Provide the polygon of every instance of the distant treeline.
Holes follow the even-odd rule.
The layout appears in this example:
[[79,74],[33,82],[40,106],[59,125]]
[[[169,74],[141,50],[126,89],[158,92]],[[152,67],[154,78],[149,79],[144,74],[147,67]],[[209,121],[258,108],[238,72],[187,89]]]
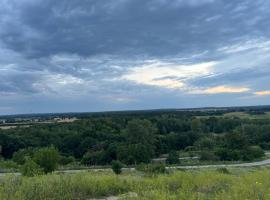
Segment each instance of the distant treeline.
[[[100,113],[93,115],[82,115],[81,119],[72,123],[60,124],[54,124],[34,125],[30,127],[5,130],[0,130],[0,135],[1,155],[6,159],[11,159],[16,151],[17,158],[19,152],[22,157],[34,151],[38,148],[52,146],[56,147],[64,158],[73,158],[87,165],[104,165],[109,164],[114,160],[119,160],[124,163],[129,164],[147,163],[153,158],[159,157],[162,154],[166,154],[182,150],[200,152],[202,160],[252,160],[263,156],[262,149],[270,149],[270,120],[266,119],[242,119],[235,117],[228,118],[221,116],[229,110],[219,110],[209,109],[204,111],[179,111],[175,110],[171,111],[146,111],[142,112],[136,111],[113,113]],[[242,108],[242,110],[251,114],[259,114],[268,110]],[[240,107],[233,110],[239,111]]]

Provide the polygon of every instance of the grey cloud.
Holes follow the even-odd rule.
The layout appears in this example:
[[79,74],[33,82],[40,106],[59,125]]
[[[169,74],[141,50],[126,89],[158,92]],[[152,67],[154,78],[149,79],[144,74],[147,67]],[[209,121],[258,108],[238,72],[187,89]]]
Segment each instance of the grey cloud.
[[[156,1],[151,0],[147,1],[143,0],[109,1],[98,0],[69,1],[65,0],[57,1],[47,0],[45,1],[23,1],[23,3],[17,3],[17,1],[10,1],[15,10],[15,16],[6,21],[3,25],[5,29],[1,33],[1,38],[7,47],[22,53],[26,56],[33,58],[39,58],[61,53],[67,53],[71,54],[76,53],[82,56],[89,56],[101,54],[126,55],[138,55],[142,54],[152,56],[163,56],[182,53],[188,53],[215,48],[220,45],[218,41],[226,41],[231,42],[240,36],[254,34],[264,34],[260,31],[270,28],[267,27],[269,14],[265,13],[260,22],[253,26],[246,25],[246,20],[254,17],[261,4],[248,2],[248,11],[236,18],[234,18],[241,10],[235,14],[231,15],[232,8],[238,5],[238,1],[229,3],[219,0],[182,0],[166,1],[162,0]],[[205,19],[218,15],[222,13],[223,17],[214,21],[206,22]],[[257,27],[256,32],[252,31],[255,25]],[[19,22],[14,22],[14,18]],[[234,24],[233,28],[230,24]]]
[[[74,93],[78,94],[75,98],[81,97],[82,105],[87,105],[87,98],[93,105],[92,109],[112,109],[109,104],[112,98],[129,101],[126,108],[149,108],[153,106],[159,107],[196,106],[205,105],[209,102],[216,105],[230,103],[242,104],[238,96],[230,95],[210,99],[205,95],[201,103],[196,96],[185,94],[181,91],[175,91],[133,83],[118,79],[134,67],[139,67],[152,62],[159,61],[176,65],[189,65],[214,61],[219,63],[214,70],[212,76],[196,78],[192,80],[181,80],[191,87],[205,87],[225,84],[232,85],[247,85],[255,89],[265,89],[270,88],[269,54],[268,45],[264,49],[255,45],[252,49],[230,52],[224,51],[224,47],[241,47],[246,41],[261,39],[270,40],[270,2],[263,0],[129,0],[34,0],[1,0],[0,7],[0,94],[14,94],[13,104],[18,104],[21,95],[31,96],[21,106],[31,104],[38,109],[39,105],[34,105],[34,101],[51,98],[48,102],[61,104],[63,99],[53,100],[52,96],[60,93],[72,97]],[[64,87],[57,78],[67,79],[71,82]],[[10,108],[9,104],[0,100],[2,105]],[[165,78],[175,80],[180,78],[171,76]],[[76,105],[70,101],[63,105]],[[119,104],[117,108],[125,108]],[[17,106],[16,110],[23,110]],[[105,95],[104,102],[100,103]],[[57,105],[52,107],[57,110]]]
[[[191,80],[189,83],[192,85],[197,86],[211,87],[219,85],[253,85],[255,89],[259,89],[255,87],[261,87],[263,84],[265,87],[266,83],[264,80],[269,80],[270,78],[270,70],[268,66],[261,66],[256,69],[252,68],[239,70],[239,69],[221,74],[218,74],[211,76],[199,78],[195,80]],[[262,80],[264,81],[260,84],[259,84]]]
[[21,73],[17,74],[11,74],[7,76],[1,74],[0,77],[0,93],[13,94],[32,94],[38,92],[33,86],[32,84],[39,79],[37,75],[33,74]]

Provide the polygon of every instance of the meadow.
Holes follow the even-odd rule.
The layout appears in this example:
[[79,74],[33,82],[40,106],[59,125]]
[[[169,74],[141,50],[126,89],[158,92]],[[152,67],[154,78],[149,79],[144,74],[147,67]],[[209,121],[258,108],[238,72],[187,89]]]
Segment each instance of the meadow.
[[[74,174],[52,174],[33,177],[23,177],[7,176],[1,179],[0,188],[0,199],[4,200],[87,200],[97,198],[96,199],[116,196],[120,199],[160,200],[177,200],[181,199],[186,200],[243,200],[265,200],[270,199],[270,169],[265,168],[257,169],[239,169],[217,170],[212,169],[192,171],[173,171],[166,174],[147,174],[136,172],[124,173],[120,175],[116,175],[111,172],[89,172]],[[130,193],[134,195],[126,195]]]

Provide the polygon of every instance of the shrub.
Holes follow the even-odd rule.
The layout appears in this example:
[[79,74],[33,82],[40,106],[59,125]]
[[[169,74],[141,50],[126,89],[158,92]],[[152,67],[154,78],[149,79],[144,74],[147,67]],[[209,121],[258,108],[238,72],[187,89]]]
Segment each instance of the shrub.
[[59,160],[59,164],[64,165],[71,164],[69,163],[74,163],[75,162],[75,158],[72,156],[60,156]]
[[207,151],[202,151],[200,156],[200,160],[203,161],[214,161],[218,160],[218,158],[213,152]]
[[47,147],[39,149],[34,153],[34,161],[43,169],[45,173],[49,173],[55,170],[57,167],[59,159],[59,151],[52,146],[51,147]]
[[215,140],[212,138],[208,137],[204,137],[199,139],[195,142],[194,146],[199,150],[210,150],[214,149],[215,145]]
[[258,144],[260,145],[260,147],[266,150],[270,150],[270,143],[268,142],[262,142]]
[[225,149],[219,149],[216,151],[216,155],[218,155],[221,161],[222,160],[226,160],[230,161],[234,160],[235,161],[239,160],[250,161],[260,158],[264,156],[264,151],[258,146],[250,146],[241,150],[237,150]]
[[87,165],[98,165],[105,164],[102,161],[103,158],[105,154],[105,150],[93,151],[92,150],[87,152],[83,155],[82,161],[81,159],[82,164]]
[[27,158],[26,159],[26,160],[24,164],[21,168],[21,172],[23,176],[27,176],[30,177],[43,174],[43,172],[39,165],[32,160],[33,159]]
[[112,170],[113,170],[115,174],[121,174],[123,165],[120,161],[112,161]]
[[12,161],[8,160],[1,160],[0,158],[0,173],[3,172],[10,171],[14,171],[19,168],[18,164]]
[[264,151],[258,146],[251,146],[243,150],[243,160],[251,161],[255,159],[260,158],[264,156]]
[[230,174],[229,170],[227,168],[223,167],[222,168],[218,168],[216,171],[223,174]]
[[25,163],[26,159],[26,157],[28,157],[32,158],[33,156],[33,149],[29,148],[25,149],[21,149],[13,154],[12,159],[15,162],[20,165],[23,165]]
[[177,152],[175,151],[171,151],[169,154],[167,160],[166,158],[166,163],[171,164],[178,164],[179,162],[179,157]]
[[218,149],[216,152],[215,152],[217,156],[218,156],[220,160],[225,161],[234,161],[241,160],[243,155],[241,150],[234,150],[223,148]]
[[156,174],[162,174],[166,173],[166,168],[164,164],[141,164],[139,165],[135,168],[139,171],[141,171],[147,174],[153,175]]

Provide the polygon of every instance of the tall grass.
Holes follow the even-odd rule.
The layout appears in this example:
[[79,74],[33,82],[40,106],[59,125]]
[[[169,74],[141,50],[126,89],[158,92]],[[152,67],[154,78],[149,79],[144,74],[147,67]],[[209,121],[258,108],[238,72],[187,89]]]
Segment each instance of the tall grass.
[[53,199],[58,200],[84,199],[92,197],[98,197],[111,195],[115,195],[123,193],[128,192],[129,187],[124,179],[115,175],[111,174],[95,174],[81,173],[83,174],[65,175],[46,175],[29,178],[25,177],[5,177],[5,179],[1,181],[0,188],[0,199],[3,200],[51,200]]
[[96,172],[67,175],[56,175],[58,174],[45,175],[31,178],[10,176],[3,179],[0,184],[0,200],[69,200],[78,199],[82,200],[99,197],[124,194],[124,193],[133,192],[137,193],[138,197],[132,197],[124,196],[123,199],[156,200],[222,200],[266,200],[270,199],[270,169],[264,169],[253,172],[248,172],[237,174],[226,174],[216,171],[190,171],[186,172],[180,171],[169,174],[165,174],[154,176],[145,176],[141,174],[126,174],[118,176],[108,172]]

